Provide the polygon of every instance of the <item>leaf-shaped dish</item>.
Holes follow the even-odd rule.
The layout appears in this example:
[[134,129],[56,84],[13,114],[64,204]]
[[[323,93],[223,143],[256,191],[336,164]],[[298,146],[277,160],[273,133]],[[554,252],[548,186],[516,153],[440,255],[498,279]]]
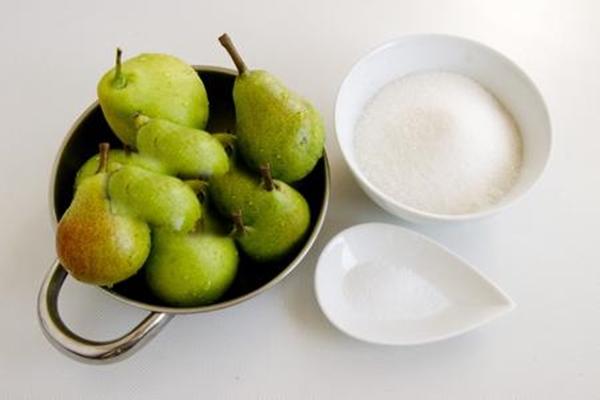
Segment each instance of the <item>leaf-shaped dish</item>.
[[395,345],[416,345],[445,339],[461,334],[478,327],[513,309],[514,302],[494,284],[459,257],[437,243],[420,234],[395,225],[376,223],[369,223],[355,226],[343,231],[334,237],[324,249],[319,259],[315,274],[315,289],[318,302],[325,315],[338,329],[355,338],[373,343]]

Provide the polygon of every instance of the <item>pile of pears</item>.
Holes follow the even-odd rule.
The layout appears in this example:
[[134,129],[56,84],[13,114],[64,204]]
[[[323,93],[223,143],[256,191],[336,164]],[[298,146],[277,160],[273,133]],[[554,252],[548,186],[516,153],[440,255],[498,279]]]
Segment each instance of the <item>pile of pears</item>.
[[137,274],[144,274],[146,284],[155,297],[166,304],[176,306],[195,306],[211,304],[224,295],[236,277],[241,252],[254,261],[253,268],[280,260],[302,244],[310,224],[311,214],[307,201],[293,186],[309,174],[322,156],[325,136],[321,117],[311,104],[288,89],[269,72],[248,69],[228,36],[224,34],[219,39],[232,58],[238,70],[233,91],[236,120],[235,133],[205,131],[210,116],[208,96],[201,78],[191,66],[173,56],[162,54],[142,54],[123,62],[121,51],[117,50],[115,66],[102,77],[97,88],[100,107],[111,129],[122,143],[124,148],[111,149],[108,143],[100,143],[98,154],[89,159],[78,171],[75,181],[75,196],[58,224],[56,240],[57,253],[62,264],[74,278],[87,283],[110,287]]

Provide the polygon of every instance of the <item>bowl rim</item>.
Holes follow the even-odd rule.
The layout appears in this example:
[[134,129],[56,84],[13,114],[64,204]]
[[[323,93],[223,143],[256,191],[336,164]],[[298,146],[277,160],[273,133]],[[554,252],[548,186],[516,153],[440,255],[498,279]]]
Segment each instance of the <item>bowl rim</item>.
[[[552,124],[546,103],[537,85],[515,62],[497,50],[478,41],[455,35],[436,33],[419,33],[400,36],[381,43],[373,47],[365,54],[356,59],[342,81],[338,88],[334,110],[334,128],[337,141],[344,160],[355,178],[362,185],[366,186],[369,190],[364,190],[371,198],[369,191],[376,197],[392,205],[401,212],[391,211],[386,207],[382,207],[389,213],[410,221],[449,222],[457,222],[475,220],[496,214],[512,206],[525,197],[539,182],[546,171],[553,151],[553,141]],[[479,50],[488,52],[505,63],[528,84],[537,99],[547,125],[548,150],[541,169],[533,181],[512,199],[503,203],[498,203],[482,210],[468,213],[456,214],[447,214],[424,211],[405,204],[386,194],[371,183],[356,164],[350,161],[349,152],[353,150],[342,145],[341,136],[338,122],[341,118],[341,112],[340,100],[347,83],[359,66],[389,48],[394,47],[406,42],[423,39],[442,40],[450,40],[469,44]],[[413,217],[409,218],[404,215]]]
[[[172,314],[187,314],[208,312],[227,308],[239,304],[256,296],[268,290],[280,282],[298,266],[313,246],[322,228],[328,208],[330,196],[331,176],[327,153],[324,147],[322,159],[325,176],[325,182],[320,211],[315,220],[314,226],[301,249],[291,262],[278,274],[265,284],[246,294],[226,301],[203,306],[189,307],[175,307],[163,305],[154,305],[131,299],[106,287],[94,285],[105,293],[125,304],[148,311]],[[64,137],[56,153],[51,170],[49,182],[49,206],[52,227],[55,232],[58,223],[54,192],[56,178],[61,157],[66,147],[77,128],[100,104],[96,100],[84,110],[71,125],[67,133]],[[191,65],[197,72],[212,72],[226,74],[232,76],[237,76],[237,71],[229,68],[205,65]]]

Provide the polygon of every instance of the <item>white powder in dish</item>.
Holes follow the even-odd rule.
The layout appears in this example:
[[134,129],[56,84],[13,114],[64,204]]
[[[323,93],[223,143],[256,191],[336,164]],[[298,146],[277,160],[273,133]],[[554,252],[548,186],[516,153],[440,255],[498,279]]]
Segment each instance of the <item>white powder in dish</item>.
[[379,261],[375,263],[359,264],[349,270],[344,279],[343,286],[343,292],[349,304],[358,315],[381,321],[406,320],[413,320],[427,318],[445,309],[450,304],[442,292],[429,282],[411,269],[385,261]]
[[383,193],[404,204],[419,210],[441,214],[459,214],[482,210],[496,203],[510,190],[519,174],[522,157],[522,142],[518,127],[511,116],[493,95],[472,79],[458,74],[445,72],[426,72],[407,75],[384,86],[368,103],[355,127],[354,146],[358,164],[368,180]]

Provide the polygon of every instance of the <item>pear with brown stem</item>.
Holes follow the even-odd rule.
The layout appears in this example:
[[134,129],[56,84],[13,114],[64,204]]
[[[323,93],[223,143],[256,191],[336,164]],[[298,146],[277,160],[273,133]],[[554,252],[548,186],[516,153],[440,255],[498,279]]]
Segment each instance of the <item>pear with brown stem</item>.
[[292,187],[281,181],[272,179],[270,165],[261,166],[261,176],[257,176],[239,166],[231,169],[229,173],[212,179],[209,188],[210,195],[222,215],[233,220],[234,226],[233,235],[243,251],[258,262],[267,262],[279,259],[290,253],[303,239],[308,229],[310,222],[310,213],[308,205],[303,196]]
[[269,164],[274,178],[290,183],[300,180],[311,172],[323,153],[325,137],[324,125],[320,115],[313,105],[290,90],[278,79],[268,72],[261,70],[249,70],[227,34],[224,34],[218,39],[230,55],[239,72],[234,85],[233,96],[236,114],[236,124],[237,146],[243,158],[250,168],[258,172],[261,165]]
[[150,229],[146,223],[128,214],[118,215],[113,213],[107,191],[109,176],[107,170],[109,161],[108,157],[109,143],[102,143],[100,147],[100,161],[97,173],[81,181],[76,190],[73,201],[61,219],[57,228],[56,243],[57,253],[61,263],[73,277],[86,283],[109,286],[126,279],[135,274],[143,265],[150,251]]

